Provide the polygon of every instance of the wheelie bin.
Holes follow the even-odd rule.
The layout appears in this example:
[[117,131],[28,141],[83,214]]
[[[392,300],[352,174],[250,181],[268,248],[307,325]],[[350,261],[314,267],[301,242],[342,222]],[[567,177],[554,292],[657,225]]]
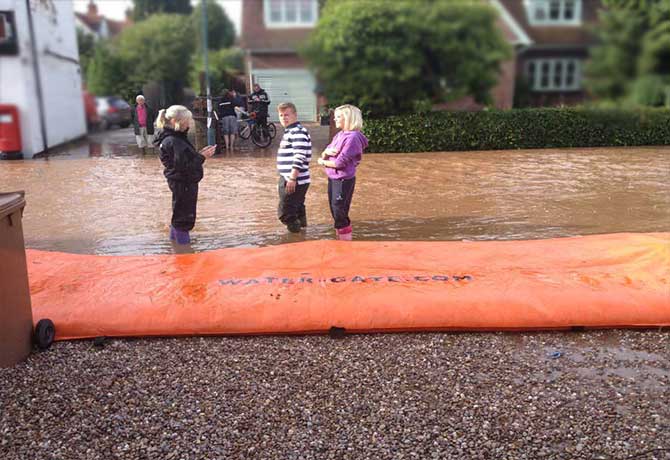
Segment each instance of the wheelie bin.
[[22,215],[26,202],[22,191],[12,193],[0,193],[0,367],[7,367],[12,366],[23,360],[29,355],[32,345],[33,325],[22,223]]

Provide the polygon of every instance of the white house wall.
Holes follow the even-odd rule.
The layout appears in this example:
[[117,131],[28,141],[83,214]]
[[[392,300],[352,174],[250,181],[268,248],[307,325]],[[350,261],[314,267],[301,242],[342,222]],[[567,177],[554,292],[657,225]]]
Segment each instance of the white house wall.
[[[81,87],[81,79],[75,28],[75,19],[72,3],[68,1],[30,0],[42,92],[47,148],[81,137],[86,134],[86,126]],[[0,103],[19,106],[22,148],[25,157],[30,158],[45,148],[40,119],[40,107],[33,68],[34,64],[26,0],[0,0],[0,11],[14,11],[20,53],[16,56],[0,56]]]

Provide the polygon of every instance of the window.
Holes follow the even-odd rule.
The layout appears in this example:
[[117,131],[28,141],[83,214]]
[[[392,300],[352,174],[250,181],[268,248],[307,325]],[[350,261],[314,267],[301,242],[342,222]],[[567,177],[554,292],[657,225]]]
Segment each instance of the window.
[[18,54],[18,43],[15,26],[14,13],[9,11],[0,11],[0,55],[14,55]]
[[317,0],[264,0],[265,26],[269,28],[313,27],[316,23],[318,16],[318,4]]
[[530,25],[535,26],[547,26],[556,25],[560,26],[571,25],[581,25],[582,4],[583,0],[524,0],[525,5]]
[[548,59],[535,59],[527,61],[525,67],[525,75],[532,91],[576,91],[581,89],[581,60],[573,58],[550,58]]

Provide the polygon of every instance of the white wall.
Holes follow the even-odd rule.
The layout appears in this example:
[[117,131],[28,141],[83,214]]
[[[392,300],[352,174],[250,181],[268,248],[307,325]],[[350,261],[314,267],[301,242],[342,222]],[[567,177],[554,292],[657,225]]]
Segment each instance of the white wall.
[[[51,147],[85,135],[86,126],[81,87],[81,80],[75,29],[75,20],[71,2],[53,1],[48,2],[30,1],[34,29],[36,38],[37,60],[39,64],[39,79],[42,89],[47,147]],[[40,109],[33,67],[34,63],[26,3],[24,0],[0,0],[0,11],[14,11],[19,45],[19,56],[0,56],[0,102],[17,105],[19,109],[24,157],[29,158],[44,150],[40,118]]]

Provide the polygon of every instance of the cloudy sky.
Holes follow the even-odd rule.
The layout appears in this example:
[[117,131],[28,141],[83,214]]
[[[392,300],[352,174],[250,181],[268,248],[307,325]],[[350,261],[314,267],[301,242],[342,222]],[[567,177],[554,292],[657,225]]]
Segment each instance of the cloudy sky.
[[[99,13],[111,19],[120,20],[124,19],[126,9],[133,6],[132,0],[96,0]],[[241,0],[216,0],[225,10],[227,14],[235,26],[238,33],[241,20]],[[89,0],[72,0],[76,12],[86,12]],[[199,0],[192,0],[192,3],[196,3]]]

